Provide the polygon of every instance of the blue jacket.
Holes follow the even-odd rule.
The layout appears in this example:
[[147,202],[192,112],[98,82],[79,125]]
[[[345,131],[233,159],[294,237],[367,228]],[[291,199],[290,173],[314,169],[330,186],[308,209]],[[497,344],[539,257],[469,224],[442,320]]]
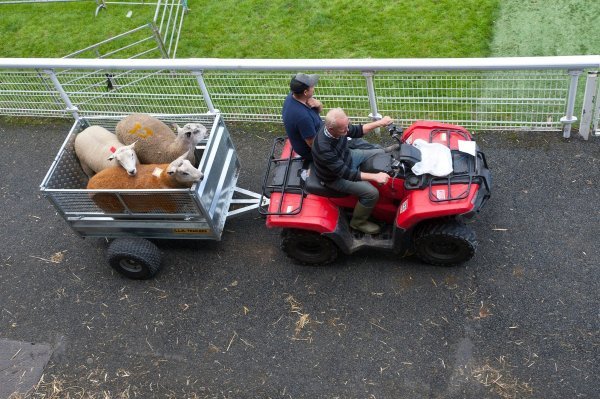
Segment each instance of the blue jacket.
[[282,115],[284,126],[292,147],[296,153],[307,159],[311,159],[311,149],[308,145],[305,140],[310,139],[315,137],[317,132],[322,124],[321,118],[316,110],[310,108],[293,98],[291,91],[283,103]]

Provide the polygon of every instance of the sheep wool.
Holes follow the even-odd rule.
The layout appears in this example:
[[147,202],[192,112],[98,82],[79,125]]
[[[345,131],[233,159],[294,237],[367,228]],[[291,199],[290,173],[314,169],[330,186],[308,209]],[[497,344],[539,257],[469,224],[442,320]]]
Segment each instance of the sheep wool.
[[[186,159],[185,154],[170,164],[141,164],[138,168],[138,173],[134,176],[130,176],[121,168],[114,167],[106,169],[93,176],[88,182],[87,189],[92,190],[110,189],[114,190],[125,189],[171,189],[190,188],[194,183],[200,181],[204,175]],[[156,195],[128,193],[120,193],[128,209],[134,212],[149,212],[153,210],[161,210],[168,213],[174,213],[178,207],[177,203],[167,195],[160,194]],[[118,197],[112,193],[92,193],[91,197],[98,207],[109,213],[122,213],[125,209]]]
[[[131,114],[120,121],[116,127],[116,135],[123,143],[128,144],[136,142],[136,152],[141,163],[149,164],[153,163],[157,164],[168,163],[179,157],[183,153],[191,149],[187,158],[192,164],[196,164],[194,150],[199,141],[206,137],[206,128],[200,124],[188,124],[181,128],[177,127],[178,133],[176,133],[163,122],[149,115],[143,114]],[[195,126],[186,130],[186,126]]]
[[137,169],[138,159],[134,150],[134,142],[126,146],[119,141],[116,135],[100,126],[91,126],[76,135],[74,143],[75,152],[85,173],[90,177],[96,173],[108,168],[119,165],[131,175],[136,175]]

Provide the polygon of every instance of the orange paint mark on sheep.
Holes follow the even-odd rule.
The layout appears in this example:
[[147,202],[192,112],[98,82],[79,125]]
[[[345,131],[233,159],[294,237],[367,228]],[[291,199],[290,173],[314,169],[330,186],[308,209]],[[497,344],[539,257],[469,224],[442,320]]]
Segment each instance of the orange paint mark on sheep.
[[142,127],[141,123],[137,122],[134,125],[133,129],[129,130],[128,133],[144,139],[154,134],[152,130],[151,129],[146,127]]

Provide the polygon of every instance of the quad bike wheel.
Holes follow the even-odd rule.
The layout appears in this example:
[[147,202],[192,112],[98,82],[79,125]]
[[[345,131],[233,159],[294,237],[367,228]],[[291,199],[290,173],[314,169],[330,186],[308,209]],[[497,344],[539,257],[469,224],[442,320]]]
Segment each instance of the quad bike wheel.
[[110,243],[107,253],[107,259],[110,266],[120,273],[132,279],[148,279],[154,276],[159,270],[161,261],[160,250],[151,242],[142,238],[118,238]]
[[338,249],[334,242],[318,233],[317,232],[293,229],[284,229],[282,232],[281,248],[288,256],[302,264],[309,265],[324,265],[332,262],[338,257]]
[[475,234],[472,229],[463,223],[456,220],[450,220],[441,222],[427,223],[417,228],[414,239],[414,247],[417,256],[423,261],[430,264],[442,266],[454,266],[465,262],[469,260],[474,256],[477,244]]

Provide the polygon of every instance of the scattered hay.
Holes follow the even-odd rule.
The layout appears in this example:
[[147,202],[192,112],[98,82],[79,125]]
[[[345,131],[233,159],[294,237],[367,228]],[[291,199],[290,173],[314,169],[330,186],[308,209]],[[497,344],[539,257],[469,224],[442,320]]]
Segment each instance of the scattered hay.
[[82,387],[76,386],[67,387],[65,381],[53,377],[51,381],[45,382],[43,374],[40,381],[29,391],[26,394],[16,393],[11,394],[8,399],[90,399],[96,399],[105,398],[105,395],[95,394],[91,394],[85,391]]
[[503,398],[508,399],[512,399],[532,394],[533,390],[529,383],[520,381],[516,378],[511,377],[509,370],[505,368],[498,370],[487,364],[482,367],[472,369],[472,375],[475,379],[486,387],[491,391]]
[[285,298],[285,302],[290,306],[290,313],[294,313],[298,315],[298,319],[295,323],[294,335],[291,340],[304,340],[312,342],[311,332],[309,330],[308,333],[309,337],[305,338],[301,338],[301,334],[306,325],[311,324],[310,315],[302,312],[302,304],[298,301],[291,295],[289,295]]
[[57,264],[62,262],[64,259],[64,253],[68,251],[65,250],[54,253],[50,258],[44,258],[32,255],[29,257],[33,258],[49,263],[53,263]]

